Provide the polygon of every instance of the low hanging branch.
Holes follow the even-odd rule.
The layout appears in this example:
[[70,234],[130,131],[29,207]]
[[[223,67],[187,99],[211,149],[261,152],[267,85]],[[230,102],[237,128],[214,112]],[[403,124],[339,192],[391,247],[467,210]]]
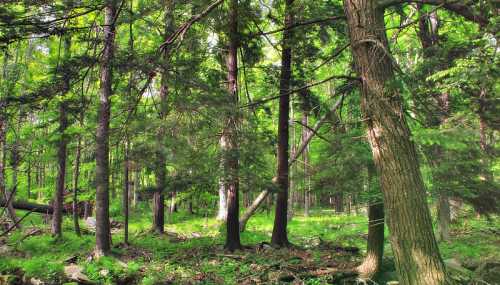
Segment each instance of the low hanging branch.
[[166,41],[161,44],[159,49],[163,52],[167,51],[169,46],[171,45],[179,39],[178,44],[182,43],[185,35],[192,25],[203,18],[207,15],[218,6],[224,2],[224,0],[217,0],[208,6],[205,10],[198,14],[192,17],[186,22],[179,27],[175,32],[166,39]]

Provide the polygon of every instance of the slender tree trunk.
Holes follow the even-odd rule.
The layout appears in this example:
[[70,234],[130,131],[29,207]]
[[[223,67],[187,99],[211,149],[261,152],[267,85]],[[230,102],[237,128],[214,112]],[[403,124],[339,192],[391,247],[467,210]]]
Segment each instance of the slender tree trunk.
[[239,225],[239,156],[238,133],[239,124],[238,105],[238,76],[237,53],[239,43],[238,34],[238,0],[232,0],[229,2],[228,51],[226,58],[228,89],[230,105],[226,127],[223,131],[221,140],[224,170],[224,183],[227,190],[227,210],[226,229],[227,231],[225,248],[231,251],[241,248]]
[[96,138],[96,235],[96,248],[95,252],[96,256],[107,255],[111,248],[111,239],[109,215],[109,137],[110,111],[111,103],[110,98],[112,90],[112,63],[114,51],[116,4],[115,0],[106,0],[104,10],[105,15],[103,28],[104,40],[104,49],[101,59],[100,82],[100,92],[98,118],[98,124]]
[[289,119],[290,97],[289,93],[291,80],[291,64],[292,58],[291,43],[291,30],[287,29],[293,24],[292,6],[293,0],[286,0],[285,15],[285,28],[287,28],[283,33],[280,86],[279,112],[278,133],[278,152],[277,156],[278,163],[277,180],[279,189],[277,194],[274,225],[271,239],[271,243],[276,246],[281,247],[289,245],[287,234],[287,212],[288,202],[289,170],[288,157],[289,159]]
[[[73,219],[74,229],[77,236],[80,236],[81,234],[79,223],[79,219],[78,198],[78,187],[80,172],[81,149],[81,136],[79,133],[77,140],[76,152],[74,165],[73,180],[73,201],[72,205],[73,215]],[[83,121],[83,113],[81,113],[80,118],[80,125]]]
[[[310,204],[310,187],[309,164],[309,145],[304,149],[303,155],[303,159],[304,163],[303,167],[304,175],[304,214],[307,218],[309,216]],[[309,126],[309,119],[308,112],[304,111],[302,122],[302,140],[305,141],[309,135],[310,130],[305,126]]]
[[438,219],[438,240],[443,241],[448,241],[450,236],[449,235],[449,226],[451,222],[451,215],[449,199],[446,193],[441,193],[439,196],[437,211]]
[[130,187],[129,176],[129,141],[128,136],[125,141],[124,154],[124,186],[122,196],[123,211],[124,219],[124,242],[127,246],[128,243],[129,227],[129,185]]
[[381,184],[387,215],[388,225],[391,235],[391,243],[401,284],[429,285],[446,284],[450,283],[447,276],[432,229],[432,223],[426,200],[426,192],[419,168],[416,151],[411,138],[411,134],[405,119],[401,95],[392,83],[396,80],[385,31],[384,10],[376,6],[377,0],[345,0],[344,4],[348,25],[354,62],[362,80],[362,110],[368,126],[368,136],[372,150],[374,161],[380,175]]
[[16,213],[12,203],[13,203],[12,193],[7,189],[5,175],[5,167],[4,167],[6,159],[6,127],[5,121],[2,114],[0,114],[0,150],[1,154],[0,159],[0,190],[3,198],[7,203],[7,212],[10,218],[19,230],[20,229],[20,225],[17,221]]

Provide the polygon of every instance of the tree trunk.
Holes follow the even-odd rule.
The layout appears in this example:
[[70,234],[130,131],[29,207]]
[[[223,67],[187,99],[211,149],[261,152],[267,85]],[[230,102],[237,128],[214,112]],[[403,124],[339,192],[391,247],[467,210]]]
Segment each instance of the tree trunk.
[[449,235],[449,226],[451,222],[451,215],[449,199],[446,193],[440,193],[439,197],[437,210],[438,222],[438,237],[437,237],[439,241],[448,241],[450,236]]
[[[369,220],[368,227],[367,254],[362,263],[357,269],[361,278],[373,280],[379,271],[382,262],[384,247],[384,209],[382,199],[370,199],[368,207],[368,216]],[[378,178],[375,172],[375,166],[371,162],[368,166],[368,184],[373,185],[371,181],[376,178],[378,184]]]
[[112,90],[112,62],[114,51],[115,25],[114,21],[116,16],[116,4],[115,0],[106,0],[104,10],[104,25],[102,26],[104,38],[104,50],[101,57],[100,82],[100,90],[97,133],[96,134],[96,211],[96,243],[95,256],[107,255],[110,251],[111,245],[111,239],[109,215],[109,137],[110,111],[111,103],[110,98]]
[[176,199],[177,193],[178,192],[174,191],[171,194],[171,198],[169,210],[170,214],[174,214],[172,213],[177,212],[177,203]]
[[[10,201],[11,204],[14,209],[16,209],[30,211],[45,214],[52,214],[53,212],[53,208],[51,205],[47,205],[39,204],[23,201]],[[2,199],[0,199],[0,207],[5,207],[6,205],[6,200]],[[65,209],[63,207],[62,213],[64,214],[68,214],[69,212]]]
[[12,203],[14,197],[11,197],[12,193],[7,189],[5,177],[5,167],[4,167],[6,159],[6,130],[5,121],[2,113],[0,116],[0,153],[1,151],[0,160],[0,187],[1,195],[0,200],[3,198],[7,203],[6,208],[7,206],[7,212],[14,225],[19,229],[21,225],[17,221],[17,217]]
[[367,279],[373,279],[375,275],[379,272],[383,257],[384,241],[384,209],[382,201],[372,201],[368,208],[369,224],[367,246],[367,255],[364,259],[362,264],[357,268],[360,275],[360,277]]
[[[73,175],[73,201],[72,205],[73,215],[73,219],[74,229],[77,236],[81,235],[79,223],[78,198],[78,186],[80,171],[81,148],[81,136],[79,133],[77,141],[74,170]],[[83,113],[81,113],[80,118],[80,122],[84,121],[83,120]]]
[[388,219],[388,225],[391,235],[391,243],[401,284],[405,285],[412,284],[448,284],[447,276],[432,229],[431,217],[426,200],[426,192],[419,168],[416,151],[411,138],[411,134],[405,119],[401,95],[394,85],[395,78],[392,59],[388,50],[388,44],[385,32],[384,10],[376,6],[375,0],[345,0],[344,4],[348,25],[354,62],[362,80],[362,110],[368,124],[368,136],[373,154],[373,158],[380,175],[381,185]]
[[124,220],[124,243],[128,245],[129,225],[129,185],[130,187],[129,180],[129,141],[128,136],[125,140],[124,155],[124,184],[122,196],[122,200]]
[[[309,217],[310,203],[310,187],[309,164],[309,145],[307,145],[303,153],[303,159],[304,163],[303,167],[304,175],[304,213],[305,217]],[[309,120],[308,111],[304,111],[302,122],[302,141],[305,141],[309,135],[310,130],[308,128],[309,124]]]
[[276,201],[275,217],[271,242],[275,246],[281,247],[289,245],[287,234],[287,218],[289,175],[289,166],[288,162],[289,154],[289,120],[290,98],[289,94],[291,79],[291,63],[292,59],[291,44],[291,30],[289,28],[293,23],[292,6],[293,0],[286,0],[285,15],[285,26],[286,30],[283,33],[282,45],[280,85],[279,114],[278,129],[278,147],[277,156],[278,164],[277,177],[278,191]]
[[225,248],[231,251],[241,248],[239,225],[239,161],[238,130],[239,123],[238,108],[238,67],[237,63],[238,35],[238,0],[231,0],[229,3],[228,52],[226,58],[228,88],[230,107],[226,125],[221,138],[222,153],[223,159],[224,184],[227,191],[227,211],[226,228],[227,232],[226,239]]
[[[67,152],[67,145],[68,141],[65,132],[68,126],[68,121],[66,112],[67,104],[64,100],[59,105],[59,135],[61,136],[59,142],[57,155],[58,165],[58,171],[56,189],[53,200],[54,200],[54,211],[52,219],[52,235],[58,239],[62,239],[62,210],[64,202],[66,168]],[[71,37],[67,35],[64,39],[64,57],[66,60],[70,58],[71,46]],[[70,90],[70,79],[66,71],[62,70],[64,73],[63,77],[64,83],[64,93],[67,94]],[[68,3],[68,8],[71,8],[71,3]]]

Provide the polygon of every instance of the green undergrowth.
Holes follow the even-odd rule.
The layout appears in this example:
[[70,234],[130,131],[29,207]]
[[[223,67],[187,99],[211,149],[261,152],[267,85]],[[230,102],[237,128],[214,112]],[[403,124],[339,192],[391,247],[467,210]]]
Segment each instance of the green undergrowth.
[[[59,284],[63,280],[64,267],[71,263],[79,265],[86,276],[98,284],[241,284],[272,283],[287,278],[287,274],[301,280],[306,284],[325,284],[331,281],[331,270],[352,268],[362,260],[366,244],[367,221],[365,216],[337,214],[327,211],[316,210],[308,218],[298,214],[289,222],[289,239],[297,248],[279,250],[269,249],[266,243],[270,241],[273,222],[273,217],[261,212],[250,220],[246,230],[241,237],[242,243],[247,246],[244,250],[231,253],[224,251],[224,225],[212,218],[179,212],[167,218],[166,235],[159,237],[150,232],[150,217],[140,214],[148,211],[139,208],[132,216],[130,224],[130,245],[123,245],[123,234],[121,230],[114,234],[112,255],[98,260],[93,259],[94,235],[88,232],[81,237],[74,235],[69,217],[64,222],[64,236],[62,240],[55,241],[49,234],[49,225],[44,224],[41,216],[32,215],[24,221],[23,230],[12,233],[1,245],[8,246],[9,252],[0,256],[0,274],[17,274],[21,271],[23,275]],[[444,258],[470,259],[479,260],[486,258],[498,260],[500,239],[490,231],[499,228],[498,218],[490,222],[483,219],[467,218],[451,226],[451,241],[439,243]],[[360,253],[342,252],[337,249],[359,247]],[[386,256],[391,259],[390,245],[386,243]],[[31,235],[37,228],[42,230]],[[391,270],[390,263],[386,270]]]

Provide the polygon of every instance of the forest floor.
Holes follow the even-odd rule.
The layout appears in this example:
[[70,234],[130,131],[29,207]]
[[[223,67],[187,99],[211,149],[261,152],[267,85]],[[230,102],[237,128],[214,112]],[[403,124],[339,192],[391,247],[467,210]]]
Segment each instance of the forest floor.
[[[295,247],[288,249],[273,249],[268,244],[272,230],[272,216],[261,213],[251,219],[246,230],[242,235],[242,243],[247,247],[243,250],[232,253],[223,250],[223,227],[215,219],[183,213],[176,213],[169,217],[165,235],[161,237],[150,234],[150,217],[138,215],[150,211],[139,208],[132,216],[130,227],[130,245],[123,245],[123,231],[119,229],[113,231],[113,247],[112,256],[94,260],[91,255],[95,240],[92,232],[85,230],[83,237],[77,237],[73,232],[70,218],[64,221],[64,236],[62,241],[57,242],[49,235],[50,228],[38,214],[33,214],[23,221],[23,229],[12,233],[6,238],[0,239],[0,276],[5,279],[20,276],[35,283],[42,280],[46,284],[61,284],[69,282],[65,275],[72,275],[83,284],[251,284],[337,284],[338,277],[344,277],[362,260],[366,245],[367,220],[364,216],[340,215],[324,210],[318,210],[308,217],[296,215],[289,224],[289,238]],[[444,259],[453,259],[465,264],[478,263],[482,260],[500,260],[500,237],[498,233],[500,223],[498,217],[491,221],[469,217],[458,222],[452,226],[450,241],[440,243],[441,252]],[[386,241],[382,280],[395,279],[390,247]],[[8,284],[0,279],[0,284]]]

